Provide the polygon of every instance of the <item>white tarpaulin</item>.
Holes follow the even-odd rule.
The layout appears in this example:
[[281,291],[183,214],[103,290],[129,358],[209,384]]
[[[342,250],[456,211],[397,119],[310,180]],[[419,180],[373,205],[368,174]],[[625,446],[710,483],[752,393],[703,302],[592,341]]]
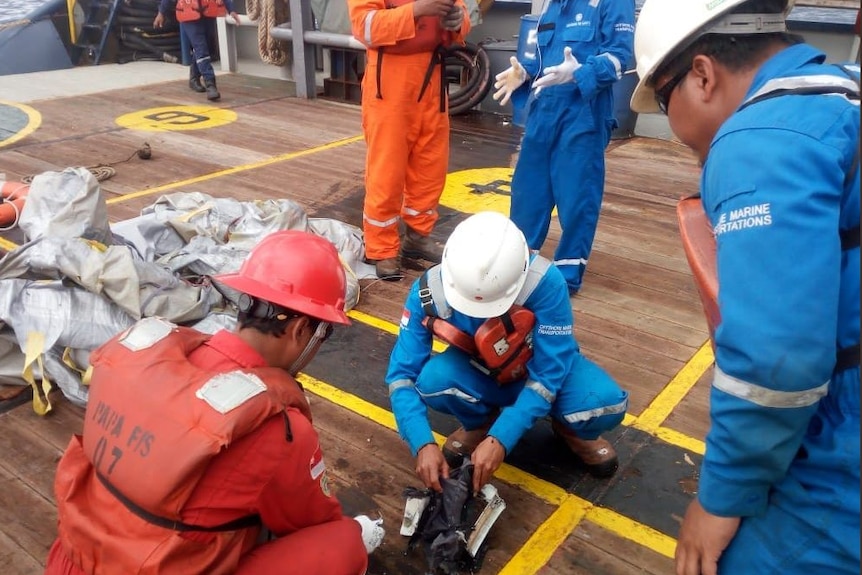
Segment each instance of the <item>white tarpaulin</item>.
[[176,193],[160,197],[138,217],[109,225],[106,205],[97,181],[87,169],[73,167],[62,172],[47,172],[34,178],[19,224],[27,241],[0,260],[0,382],[17,382],[34,386],[34,408],[42,414],[51,408],[46,396],[50,381],[55,382],[72,402],[85,404],[88,353],[142,317],[157,316],[210,333],[234,324],[229,291],[210,280],[212,275],[237,271],[251,249],[264,237],[273,231],[292,229],[308,231],[329,239],[339,252],[347,272],[346,309],[354,307],[359,299],[358,277],[374,277],[373,268],[363,263],[364,247],[361,229],[336,220],[309,218],[298,204],[286,199],[246,202],[212,197],[200,192]]

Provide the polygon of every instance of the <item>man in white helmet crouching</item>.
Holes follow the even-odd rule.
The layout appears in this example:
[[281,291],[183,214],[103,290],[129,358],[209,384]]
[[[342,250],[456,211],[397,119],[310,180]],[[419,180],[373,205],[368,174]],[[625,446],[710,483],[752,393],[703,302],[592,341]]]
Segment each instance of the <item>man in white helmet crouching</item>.
[[[551,415],[553,429],[594,476],[610,477],[619,465],[613,446],[599,436],[622,422],[627,406],[627,394],[608,374],[581,354],[573,333],[573,317],[565,279],[557,268],[543,256],[531,254],[523,235],[511,220],[497,212],[480,212],[459,223],[445,244],[442,261],[415,281],[405,303],[398,337],[391,355],[386,381],[399,432],[416,458],[416,472],[426,487],[441,491],[440,481],[459,458],[470,454],[473,465],[473,486],[475,493],[485,484],[524,434],[540,419]],[[427,413],[427,407],[456,417],[463,426],[450,435],[442,449],[435,443]],[[432,336],[450,343],[446,351],[432,356]]]
[[719,322],[714,333],[715,364],[710,397],[710,424],[696,498],[685,513],[676,552],[676,575],[770,575],[859,574],[860,559],[860,278],[859,65],[825,64],[826,54],[786,32],[785,20],[793,0],[645,0],[636,29],[635,46],[640,82],[632,98],[632,108],[641,113],[663,111],[678,138],[694,150],[702,163],[701,201],[716,238]]

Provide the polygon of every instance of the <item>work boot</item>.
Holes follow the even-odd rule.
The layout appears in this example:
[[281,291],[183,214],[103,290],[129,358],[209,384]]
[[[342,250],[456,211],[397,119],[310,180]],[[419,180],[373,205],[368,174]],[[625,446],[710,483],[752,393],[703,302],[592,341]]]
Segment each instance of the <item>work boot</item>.
[[373,261],[378,278],[388,281],[397,281],[401,279],[401,271],[397,257],[387,258]]
[[442,448],[442,452],[449,466],[453,468],[459,466],[465,456],[469,456],[486,437],[489,430],[493,422],[489,422],[481,428],[468,431],[462,426],[457,429],[448,436]]
[[408,226],[405,226],[405,234],[402,243],[401,252],[404,257],[415,259],[423,259],[435,263],[441,263],[443,251],[444,246],[430,238],[430,236],[423,236]]
[[207,96],[207,100],[214,101],[220,99],[220,94],[217,88],[215,79],[205,79],[205,89]]
[[598,478],[607,478],[612,476],[618,468],[618,458],[614,448],[607,440],[600,438],[593,440],[588,440],[580,438],[571,430],[557,420],[553,420],[552,427],[554,434],[563,440],[567,446],[583,463],[591,475]]
[[194,75],[190,68],[189,88],[195,92],[201,93],[206,92],[206,88],[204,86],[201,82],[200,77]]

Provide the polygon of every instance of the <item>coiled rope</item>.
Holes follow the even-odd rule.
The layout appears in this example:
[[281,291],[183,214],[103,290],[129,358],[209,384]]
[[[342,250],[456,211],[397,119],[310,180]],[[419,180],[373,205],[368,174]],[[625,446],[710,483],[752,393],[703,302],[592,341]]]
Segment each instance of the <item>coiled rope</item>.
[[272,37],[270,32],[273,27],[289,21],[289,8],[286,0],[247,0],[246,6],[248,17],[258,23],[258,39],[259,53],[262,61],[269,64],[281,66],[287,62],[290,52],[289,48],[284,41],[278,40]]

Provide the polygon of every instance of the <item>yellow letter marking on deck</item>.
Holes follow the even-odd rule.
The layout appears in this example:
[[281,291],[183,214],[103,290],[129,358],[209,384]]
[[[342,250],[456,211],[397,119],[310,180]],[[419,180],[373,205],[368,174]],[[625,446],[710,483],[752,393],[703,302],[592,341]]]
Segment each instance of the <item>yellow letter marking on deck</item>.
[[[509,217],[513,168],[488,167],[484,168],[462,170],[448,174],[440,202],[444,206],[465,213],[477,213],[483,211],[494,211]],[[551,213],[556,216],[556,209]]]
[[233,110],[209,106],[184,106],[176,105],[164,107],[147,109],[123,115],[116,119],[117,124],[128,129],[148,131],[181,131],[205,129],[226,125],[237,120],[237,115]]
[[25,137],[35,131],[41,124],[41,114],[37,111],[29,106],[19,103],[0,100],[0,147],[7,146]]

